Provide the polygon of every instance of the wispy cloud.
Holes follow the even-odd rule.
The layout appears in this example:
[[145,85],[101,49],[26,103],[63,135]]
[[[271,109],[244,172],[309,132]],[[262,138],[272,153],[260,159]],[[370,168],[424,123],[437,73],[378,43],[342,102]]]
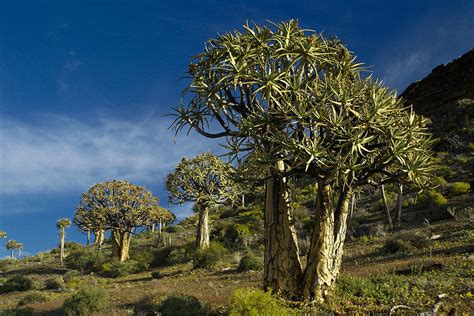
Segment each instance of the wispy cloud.
[[168,130],[171,119],[152,116],[136,120],[128,120],[119,118],[99,117],[92,121],[85,122],[71,117],[48,115],[43,118],[42,123],[31,124],[12,119],[3,119],[0,124],[0,197],[11,197],[21,194],[31,194],[46,193],[51,194],[71,192],[84,189],[94,183],[108,179],[118,178],[152,185],[161,184],[164,177],[183,156],[189,156],[216,148],[215,143],[193,134],[189,136],[181,135],[175,139],[172,131]]

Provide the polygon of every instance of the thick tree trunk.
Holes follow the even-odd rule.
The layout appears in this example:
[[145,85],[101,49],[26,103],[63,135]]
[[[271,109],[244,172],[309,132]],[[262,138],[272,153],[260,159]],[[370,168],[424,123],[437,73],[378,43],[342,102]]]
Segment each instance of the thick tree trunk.
[[383,184],[381,186],[381,192],[384,210],[386,215],[386,221],[389,228],[392,229],[394,227],[391,215],[386,196],[385,192],[385,188]]
[[121,232],[117,230],[114,230],[112,234],[112,257],[117,259],[120,261],[125,261],[129,259],[129,251],[131,238],[131,234],[127,232]]
[[60,265],[63,266],[64,264],[64,234],[64,229],[61,229],[60,236]]
[[292,217],[292,212],[290,206],[290,197],[286,178],[278,176],[279,173],[284,172],[285,168],[283,161],[281,161],[276,164],[277,170],[277,174],[275,174],[266,181],[265,222],[265,243],[264,266],[264,290],[272,289],[275,292],[279,293],[289,299],[296,299],[301,296],[300,289],[303,274],[300,260],[296,234]]
[[349,211],[349,195],[347,191],[340,192],[339,200],[336,207],[333,206],[333,195],[331,186],[320,183],[318,187],[318,193],[315,218],[315,224],[313,231],[310,248],[304,273],[304,279],[302,286],[303,298],[309,300],[324,301],[330,289],[332,289],[339,274],[341,265],[344,244],[347,227],[347,219]]
[[196,241],[196,248],[200,250],[204,249],[209,247],[210,242],[209,233],[208,214],[208,210],[207,206],[200,206],[199,217],[198,226],[197,224]]
[[397,201],[397,215],[395,223],[396,226],[399,227],[401,226],[402,206],[403,202],[403,185],[401,184],[399,184],[398,198]]

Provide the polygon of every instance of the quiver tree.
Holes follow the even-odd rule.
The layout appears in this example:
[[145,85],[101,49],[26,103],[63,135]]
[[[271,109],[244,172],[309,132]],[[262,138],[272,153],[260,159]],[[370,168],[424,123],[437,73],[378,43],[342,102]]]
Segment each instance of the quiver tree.
[[7,233],[5,231],[1,231],[0,229],[0,239],[4,239],[7,238]]
[[166,186],[169,193],[169,202],[175,204],[180,204],[186,202],[195,202],[194,208],[197,212],[199,218],[196,233],[196,246],[199,250],[209,247],[209,210],[213,208],[218,204],[235,201],[238,196],[238,191],[235,184],[232,179],[233,167],[229,164],[225,163],[217,157],[208,152],[197,156],[191,159],[183,158],[174,171],[167,176],[166,182]]
[[6,244],[6,249],[9,250],[10,250],[10,258],[14,259],[14,250],[17,249],[18,243],[17,241],[13,240],[8,240]]
[[[426,126],[427,120],[418,116],[390,91],[379,83],[361,76],[363,68],[337,38],[325,38],[319,34],[301,29],[295,20],[274,25],[274,29],[256,26],[244,26],[244,31],[225,34],[207,42],[203,53],[195,57],[188,70],[192,82],[185,92],[192,96],[189,103],[176,109],[176,119],[173,126],[177,132],[188,127],[209,138],[226,137],[230,154],[241,157],[250,151],[266,169],[265,240],[265,259],[264,286],[293,299],[322,299],[333,284],[339,272],[346,229],[349,200],[355,187],[365,184],[373,177],[383,175],[382,183],[403,179],[423,185],[430,170],[430,141]],[[306,268],[301,265],[290,203],[291,199],[286,177],[299,173],[308,173],[318,181],[318,189],[313,232]]]
[[21,252],[23,251],[24,247],[23,243],[17,242],[16,248],[18,251],[18,259],[22,258],[21,257]]
[[157,207],[153,209],[152,209],[149,215],[148,220],[146,225],[149,230],[153,232],[155,232],[156,227],[158,232],[158,237],[157,244],[159,245],[161,238],[162,230],[162,226],[166,223],[172,222],[176,219],[175,215],[170,211],[162,207]]
[[85,213],[90,219],[94,232],[112,230],[112,256],[122,261],[128,260],[130,243],[132,235],[138,227],[147,226],[149,214],[158,207],[158,198],[143,187],[131,184],[125,181],[119,181],[113,180],[97,184],[92,187],[83,195],[76,212],[76,217],[79,221]]
[[62,267],[64,263],[64,259],[65,255],[64,253],[65,233],[65,229],[70,226],[71,222],[68,218],[62,218],[57,221],[56,225],[58,230],[58,234],[60,238],[60,263]]

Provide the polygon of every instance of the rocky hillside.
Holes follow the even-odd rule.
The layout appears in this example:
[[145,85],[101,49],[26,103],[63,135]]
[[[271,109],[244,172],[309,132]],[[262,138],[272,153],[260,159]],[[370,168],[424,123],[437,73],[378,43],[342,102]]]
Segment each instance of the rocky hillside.
[[428,76],[421,80],[414,82],[400,95],[407,100],[407,104],[413,104],[415,111],[418,113],[431,118],[436,123],[434,125],[443,124],[447,115],[454,109],[458,100],[465,99],[474,99],[474,49],[472,49],[460,57],[445,65],[440,65],[434,68]]

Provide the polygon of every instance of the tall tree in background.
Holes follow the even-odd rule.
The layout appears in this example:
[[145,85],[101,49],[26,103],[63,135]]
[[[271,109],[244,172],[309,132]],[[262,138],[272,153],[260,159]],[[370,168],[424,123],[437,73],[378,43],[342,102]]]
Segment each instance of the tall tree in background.
[[62,267],[64,264],[64,259],[65,255],[64,251],[65,235],[65,229],[70,226],[71,222],[68,218],[62,218],[57,221],[56,225],[59,232],[58,234],[60,238],[60,263]]
[[21,252],[23,251],[24,247],[23,243],[17,242],[16,247],[16,248],[18,251],[18,259],[22,258],[21,257]]
[[217,157],[209,153],[204,153],[191,159],[183,158],[176,167],[175,171],[167,176],[166,184],[169,194],[170,203],[179,204],[186,202],[195,202],[195,207],[198,211],[198,217],[199,217],[196,234],[196,246],[199,250],[209,247],[209,210],[218,204],[235,201],[238,197],[238,191],[235,184],[232,179],[233,167],[229,164],[225,163]]
[[[264,286],[293,299],[312,299],[323,300],[332,287],[339,273],[347,223],[349,199],[356,187],[367,183],[371,178],[383,176],[382,184],[405,179],[423,185],[430,172],[430,139],[426,128],[427,120],[418,116],[390,91],[379,83],[360,75],[363,70],[355,58],[337,38],[326,38],[314,32],[301,29],[295,20],[268,27],[244,26],[244,32],[227,33],[207,42],[205,49],[189,66],[188,72],[192,81],[186,92],[192,96],[188,104],[176,109],[176,119],[173,125],[176,132],[188,127],[209,138],[226,137],[230,153],[240,158],[250,151],[266,169],[265,234],[265,259]],[[306,267],[301,264],[290,202],[291,198],[286,177],[299,173],[308,173],[318,180],[318,190],[313,231]]]
[[148,218],[152,212],[158,208],[158,198],[143,187],[131,184],[126,181],[121,181],[114,180],[96,184],[84,193],[75,214],[75,222],[82,223],[84,216],[89,220],[95,232],[112,230],[112,256],[121,261],[129,260],[129,250],[131,238],[137,228],[148,225]]

